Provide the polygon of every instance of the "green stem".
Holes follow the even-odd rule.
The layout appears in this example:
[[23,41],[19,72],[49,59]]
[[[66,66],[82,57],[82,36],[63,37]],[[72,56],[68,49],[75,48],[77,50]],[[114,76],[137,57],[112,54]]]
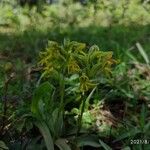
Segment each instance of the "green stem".
[[5,123],[7,119],[6,114],[7,114],[8,106],[7,102],[8,103],[7,97],[8,87],[10,82],[13,77],[14,76],[11,76],[7,79],[6,79],[4,87],[4,106],[3,111],[2,122],[2,126],[0,130],[0,133],[3,134],[3,131],[5,127]]
[[[81,110],[81,112],[78,117],[78,124],[77,135],[77,137],[82,127],[82,119],[84,111],[86,100],[86,99],[85,97],[82,103]],[[82,97],[81,100],[83,97],[82,95]]]
[[64,76],[62,75],[60,75],[60,110],[63,110],[64,112],[64,97],[65,87]]

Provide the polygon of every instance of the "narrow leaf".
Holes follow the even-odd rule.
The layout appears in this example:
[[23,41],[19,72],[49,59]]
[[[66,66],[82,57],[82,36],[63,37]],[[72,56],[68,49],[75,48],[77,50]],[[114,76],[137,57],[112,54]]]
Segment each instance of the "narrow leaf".
[[93,88],[93,89],[90,93],[86,99],[86,102],[85,109],[88,109],[89,105],[89,102],[95,91],[97,87]]
[[138,62],[137,58],[132,54],[130,54],[132,53],[127,51],[126,54],[127,56],[133,60],[133,61]]
[[145,121],[146,117],[146,110],[144,105],[142,105],[141,113],[140,118],[140,124],[142,129],[144,129],[145,123],[146,119]]
[[139,133],[142,132],[136,128],[131,129],[129,132],[126,132],[117,138],[114,142],[116,142],[124,139],[129,137],[134,136]]
[[110,147],[105,143],[101,140],[99,138],[99,141],[102,147],[106,150],[112,150],[112,148]]
[[65,139],[59,139],[55,141],[56,146],[59,147],[60,150],[71,150],[70,146],[67,144],[67,140]]
[[140,53],[144,59],[147,64],[149,64],[150,62],[150,61],[147,54],[146,53],[140,43],[137,42],[136,45]]

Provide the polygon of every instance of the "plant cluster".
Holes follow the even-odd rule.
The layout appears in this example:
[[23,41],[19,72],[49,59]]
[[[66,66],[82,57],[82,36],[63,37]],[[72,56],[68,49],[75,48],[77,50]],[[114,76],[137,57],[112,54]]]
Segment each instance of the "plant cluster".
[[[48,149],[53,149],[52,142],[54,141],[57,146],[61,147],[60,143],[58,142],[61,135],[64,124],[63,118],[66,110],[65,110],[67,103],[73,104],[76,100],[80,101],[78,107],[80,107],[76,124],[76,136],[78,136],[82,127],[82,117],[86,106],[88,110],[90,98],[94,95],[93,94],[96,89],[96,86],[101,83],[101,78],[105,78],[110,76],[111,72],[112,65],[117,62],[112,58],[112,52],[106,52],[100,51],[98,46],[94,45],[89,48],[83,43],[79,43],[74,41],[71,42],[65,39],[64,45],[60,45],[56,42],[49,41],[46,50],[40,53],[40,59],[39,63],[43,68],[43,73],[40,79],[45,78],[51,83],[46,82],[42,84],[35,93],[35,95],[32,101],[31,108],[33,115],[37,119],[36,124],[42,133],[46,143]],[[89,91],[90,93],[88,97]]]

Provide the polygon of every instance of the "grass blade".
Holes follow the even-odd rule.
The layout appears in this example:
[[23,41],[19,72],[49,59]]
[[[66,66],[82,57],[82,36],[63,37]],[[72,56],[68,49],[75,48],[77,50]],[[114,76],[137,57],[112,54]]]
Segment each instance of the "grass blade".
[[146,53],[140,43],[138,43],[137,41],[136,46],[138,49],[140,53],[144,59],[147,64],[149,64],[150,62],[150,61],[147,54]]

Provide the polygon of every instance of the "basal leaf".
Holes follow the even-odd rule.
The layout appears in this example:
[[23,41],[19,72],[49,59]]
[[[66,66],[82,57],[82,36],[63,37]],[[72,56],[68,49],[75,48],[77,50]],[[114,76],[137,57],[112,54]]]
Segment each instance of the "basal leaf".
[[45,96],[48,102],[49,99],[50,101],[50,95],[53,89],[51,84],[48,82],[46,82],[42,84],[35,90],[31,105],[31,112],[36,115],[39,115],[40,114],[39,107],[39,103],[41,99],[42,101]]
[[77,140],[77,144],[79,147],[86,146],[98,147],[102,147],[101,146],[98,140],[98,137],[97,137],[93,135],[89,135],[91,136],[87,136],[79,137]]
[[4,142],[2,141],[0,141],[0,149],[7,150],[8,150],[8,148]]
[[38,127],[44,139],[47,149],[48,150],[54,150],[54,145],[52,137],[50,131],[45,122],[38,121],[37,120],[34,124]]
[[59,146],[59,150],[71,150],[70,146],[67,144],[67,140],[65,139],[57,139],[55,142],[55,143],[57,146],[58,148]]
[[99,142],[104,149],[107,150],[112,150],[112,148],[110,147],[105,143],[101,140],[99,138]]

